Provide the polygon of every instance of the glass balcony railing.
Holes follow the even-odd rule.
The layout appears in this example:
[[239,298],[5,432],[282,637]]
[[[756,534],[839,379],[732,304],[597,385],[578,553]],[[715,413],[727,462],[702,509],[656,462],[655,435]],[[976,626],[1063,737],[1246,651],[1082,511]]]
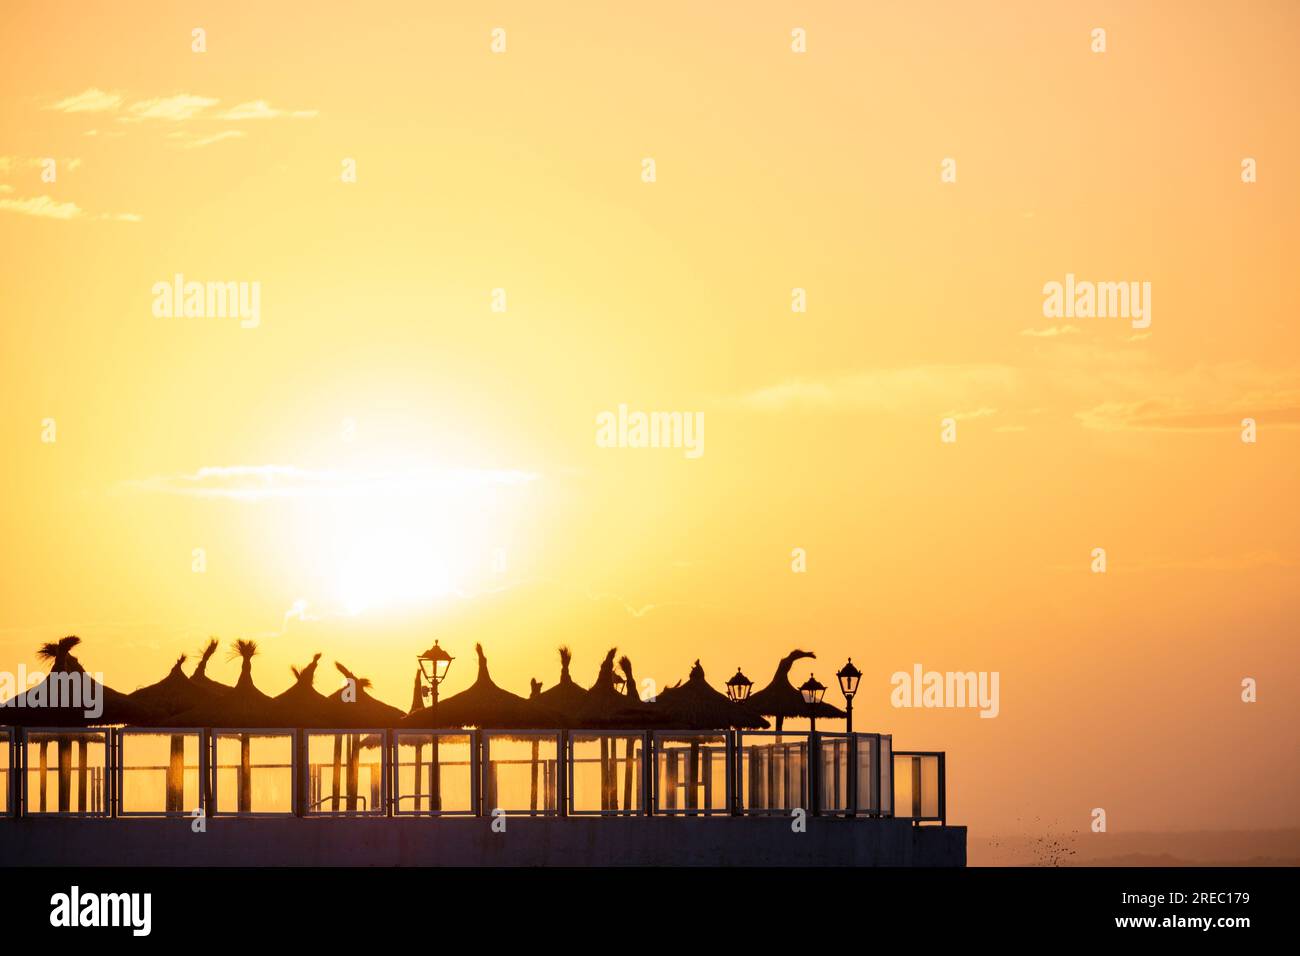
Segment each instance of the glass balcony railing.
[[936,751],[894,751],[890,734],[745,731],[372,730],[149,728],[100,729],[0,727],[0,816],[182,816],[186,815],[351,817],[370,816],[645,816],[791,815],[797,811],[829,817],[895,817],[917,823],[946,823],[946,754]]

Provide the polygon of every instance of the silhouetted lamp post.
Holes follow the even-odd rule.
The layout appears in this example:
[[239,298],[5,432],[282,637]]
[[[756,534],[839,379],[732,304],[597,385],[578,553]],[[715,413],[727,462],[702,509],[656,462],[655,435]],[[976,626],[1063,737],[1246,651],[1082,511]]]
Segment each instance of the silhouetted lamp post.
[[809,679],[799,688],[805,703],[809,706],[810,731],[815,733],[815,708],[823,699],[827,687],[816,680],[811,673]]
[[431,697],[430,707],[437,704],[439,693],[438,688],[445,678],[451,663],[455,659],[441,648],[435,639],[435,645],[417,658],[423,678],[428,686],[422,689],[422,696]]
[[[417,657],[420,672],[428,686],[422,689],[422,696],[430,697],[430,707],[436,707],[439,695],[439,686],[445,678],[454,658],[441,648],[436,639],[434,646]],[[429,774],[429,792],[431,812],[441,812],[440,750],[438,734],[431,728]]]
[[847,662],[836,674],[842,693],[846,700],[846,732],[852,733],[852,711],[853,699],[857,691],[861,676],[861,672],[852,664],[850,657]]
[[748,698],[752,689],[753,682],[744,675],[738,666],[736,674],[726,682],[727,693],[729,698],[734,702],[742,702]]

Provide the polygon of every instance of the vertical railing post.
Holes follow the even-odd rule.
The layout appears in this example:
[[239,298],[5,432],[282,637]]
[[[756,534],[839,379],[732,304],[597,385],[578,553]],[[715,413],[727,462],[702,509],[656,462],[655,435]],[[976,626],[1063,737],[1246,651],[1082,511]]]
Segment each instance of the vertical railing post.
[[557,758],[556,788],[557,786],[556,815],[563,818],[568,816],[569,787],[569,774],[571,770],[571,757],[569,732],[563,730],[558,733],[557,742],[558,749]]
[[857,788],[858,768],[858,733],[848,733],[847,755],[848,767],[846,786],[847,791],[846,812],[849,817],[856,817],[858,813],[858,792]]
[[[108,728],[106,741],[105,796],[108,803],[106,817],[117,818],[119,814],[120,795],[123,789],[120,777],[123,771],[120,749],[122,745],[122,729]],[[83,813],[87,812],[83,806]]]
[[946,827],[946,752],[940,752],[938,755],[938,813],[941,825]]
[[809,815],[814,816],[820,816],[820,757],[819,734],[815,731],[810,731],[808,737],[808,754],[807,761],[808,785],[807,794],[809,805]]
[[29,788],[27,769],[27,732],[25,728],[15,728],[15,742],[19,755],[17,761],[19,768],[19,777],[17,781],[16,798],[18,802],[15,808],[17,817],[21,818],[26,816],[27,792]]
[[487,765],[490,758],[488,751],[489,743],[481,730],[470,731],[471,792],[472,811],[475,816],[490,816],[490,811],[484,814],[484,805],[487,780]]
[[645,814],[649,816],[654,816],[654,777],[657,772],[656,756],[653,749],[654,745],[654,736],[652,731],[644,731],[641,759],[642,763],[641,786],[642,802]]
[[727,814],[734,816],[739,815],[739,779],[740,755],[737,745],[738,735],[736,730],[732,729],[726,731],[727,770]]

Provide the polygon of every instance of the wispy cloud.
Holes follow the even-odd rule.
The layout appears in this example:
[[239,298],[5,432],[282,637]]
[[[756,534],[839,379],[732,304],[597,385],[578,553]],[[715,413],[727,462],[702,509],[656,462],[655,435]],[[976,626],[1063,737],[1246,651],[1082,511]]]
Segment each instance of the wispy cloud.
[[20,199],[0,199],[0,210],[41,218],[47,218],[59,220],[70,220],[83,215],[83,210],[73,202],[59,202],[45,195]]
[[528,471],[505,469],[421,469],[399,472],[359,472],[311,469],[282,465],[239,465],[206,467],[189,474],[158,476],[124,482],[124,488],[135,491],[195,497],[256,501],[277,498],[329,497],[352,497],[391,494],[420,494],[447,489],[521,486],[535,480],[539,475]]
[[949,408],[972,404],[983,398],[1008,392],[1015,386],[1017,377],[1014,368],[997,365],[923,365],[900,368],[871,370],[822,380],[791,380],[747,393],[737,400],[740,405],[756,411],[818,410],[825,411],[893,411],[926,404]]
[[236,105],[218,114],[216,118],[231,121],[236,121],[279,118],[283,117],[298,118],[312,118],[318,116],[318,110],[285,110],[272,107],[267,101],[259,99]]
[[123,96],[119,93],[102,91],[96,88],[89,88],[81,93],[65,98],[49,105],[46,109],[67,113],[96,112],[102,112],[115,110],[120,107],[124,100]]
[[1055,326],[1044,328],[1028,328],[1021,330],[1020,335],[1032,337],[1055,337],[1059,336],[1079,333],[1080,329],[1074,326],[1068,325],[1063,326]]
[[963,412],[950,412],[944,417],[950,417],[957,421],[975,419],[990,416],[996,414],[997,409],[989,407],[982,407],[971,411]]
[[155,120],[176,122],[190,119],[198,115],[206,109],[219,103],[218,99],[183,93],[167,97],[147,99],[135,102],[128,107],[126,116],[121,117],[121,121],[139,122],[149,120]]
[[245,137],[246,133],[239,130],[225,130],[216,133],[204,135],[185,132],[175,132],[168,134],[168,138],[175,140],[178,146],[187,149],[199,148],[217,143],[226,140]]

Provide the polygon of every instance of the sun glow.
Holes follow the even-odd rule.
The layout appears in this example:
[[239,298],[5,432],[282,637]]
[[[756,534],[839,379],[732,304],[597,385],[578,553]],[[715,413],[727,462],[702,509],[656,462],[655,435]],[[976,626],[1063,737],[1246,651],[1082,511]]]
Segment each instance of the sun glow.
[[341,542],[336,552],[335,598],[350,616],[374,609],[424,603],[446,597],[455,588],[450,555],[437,541],[425,537],[425,529],[407,524],[383,524],[358,530],[356,534]]

